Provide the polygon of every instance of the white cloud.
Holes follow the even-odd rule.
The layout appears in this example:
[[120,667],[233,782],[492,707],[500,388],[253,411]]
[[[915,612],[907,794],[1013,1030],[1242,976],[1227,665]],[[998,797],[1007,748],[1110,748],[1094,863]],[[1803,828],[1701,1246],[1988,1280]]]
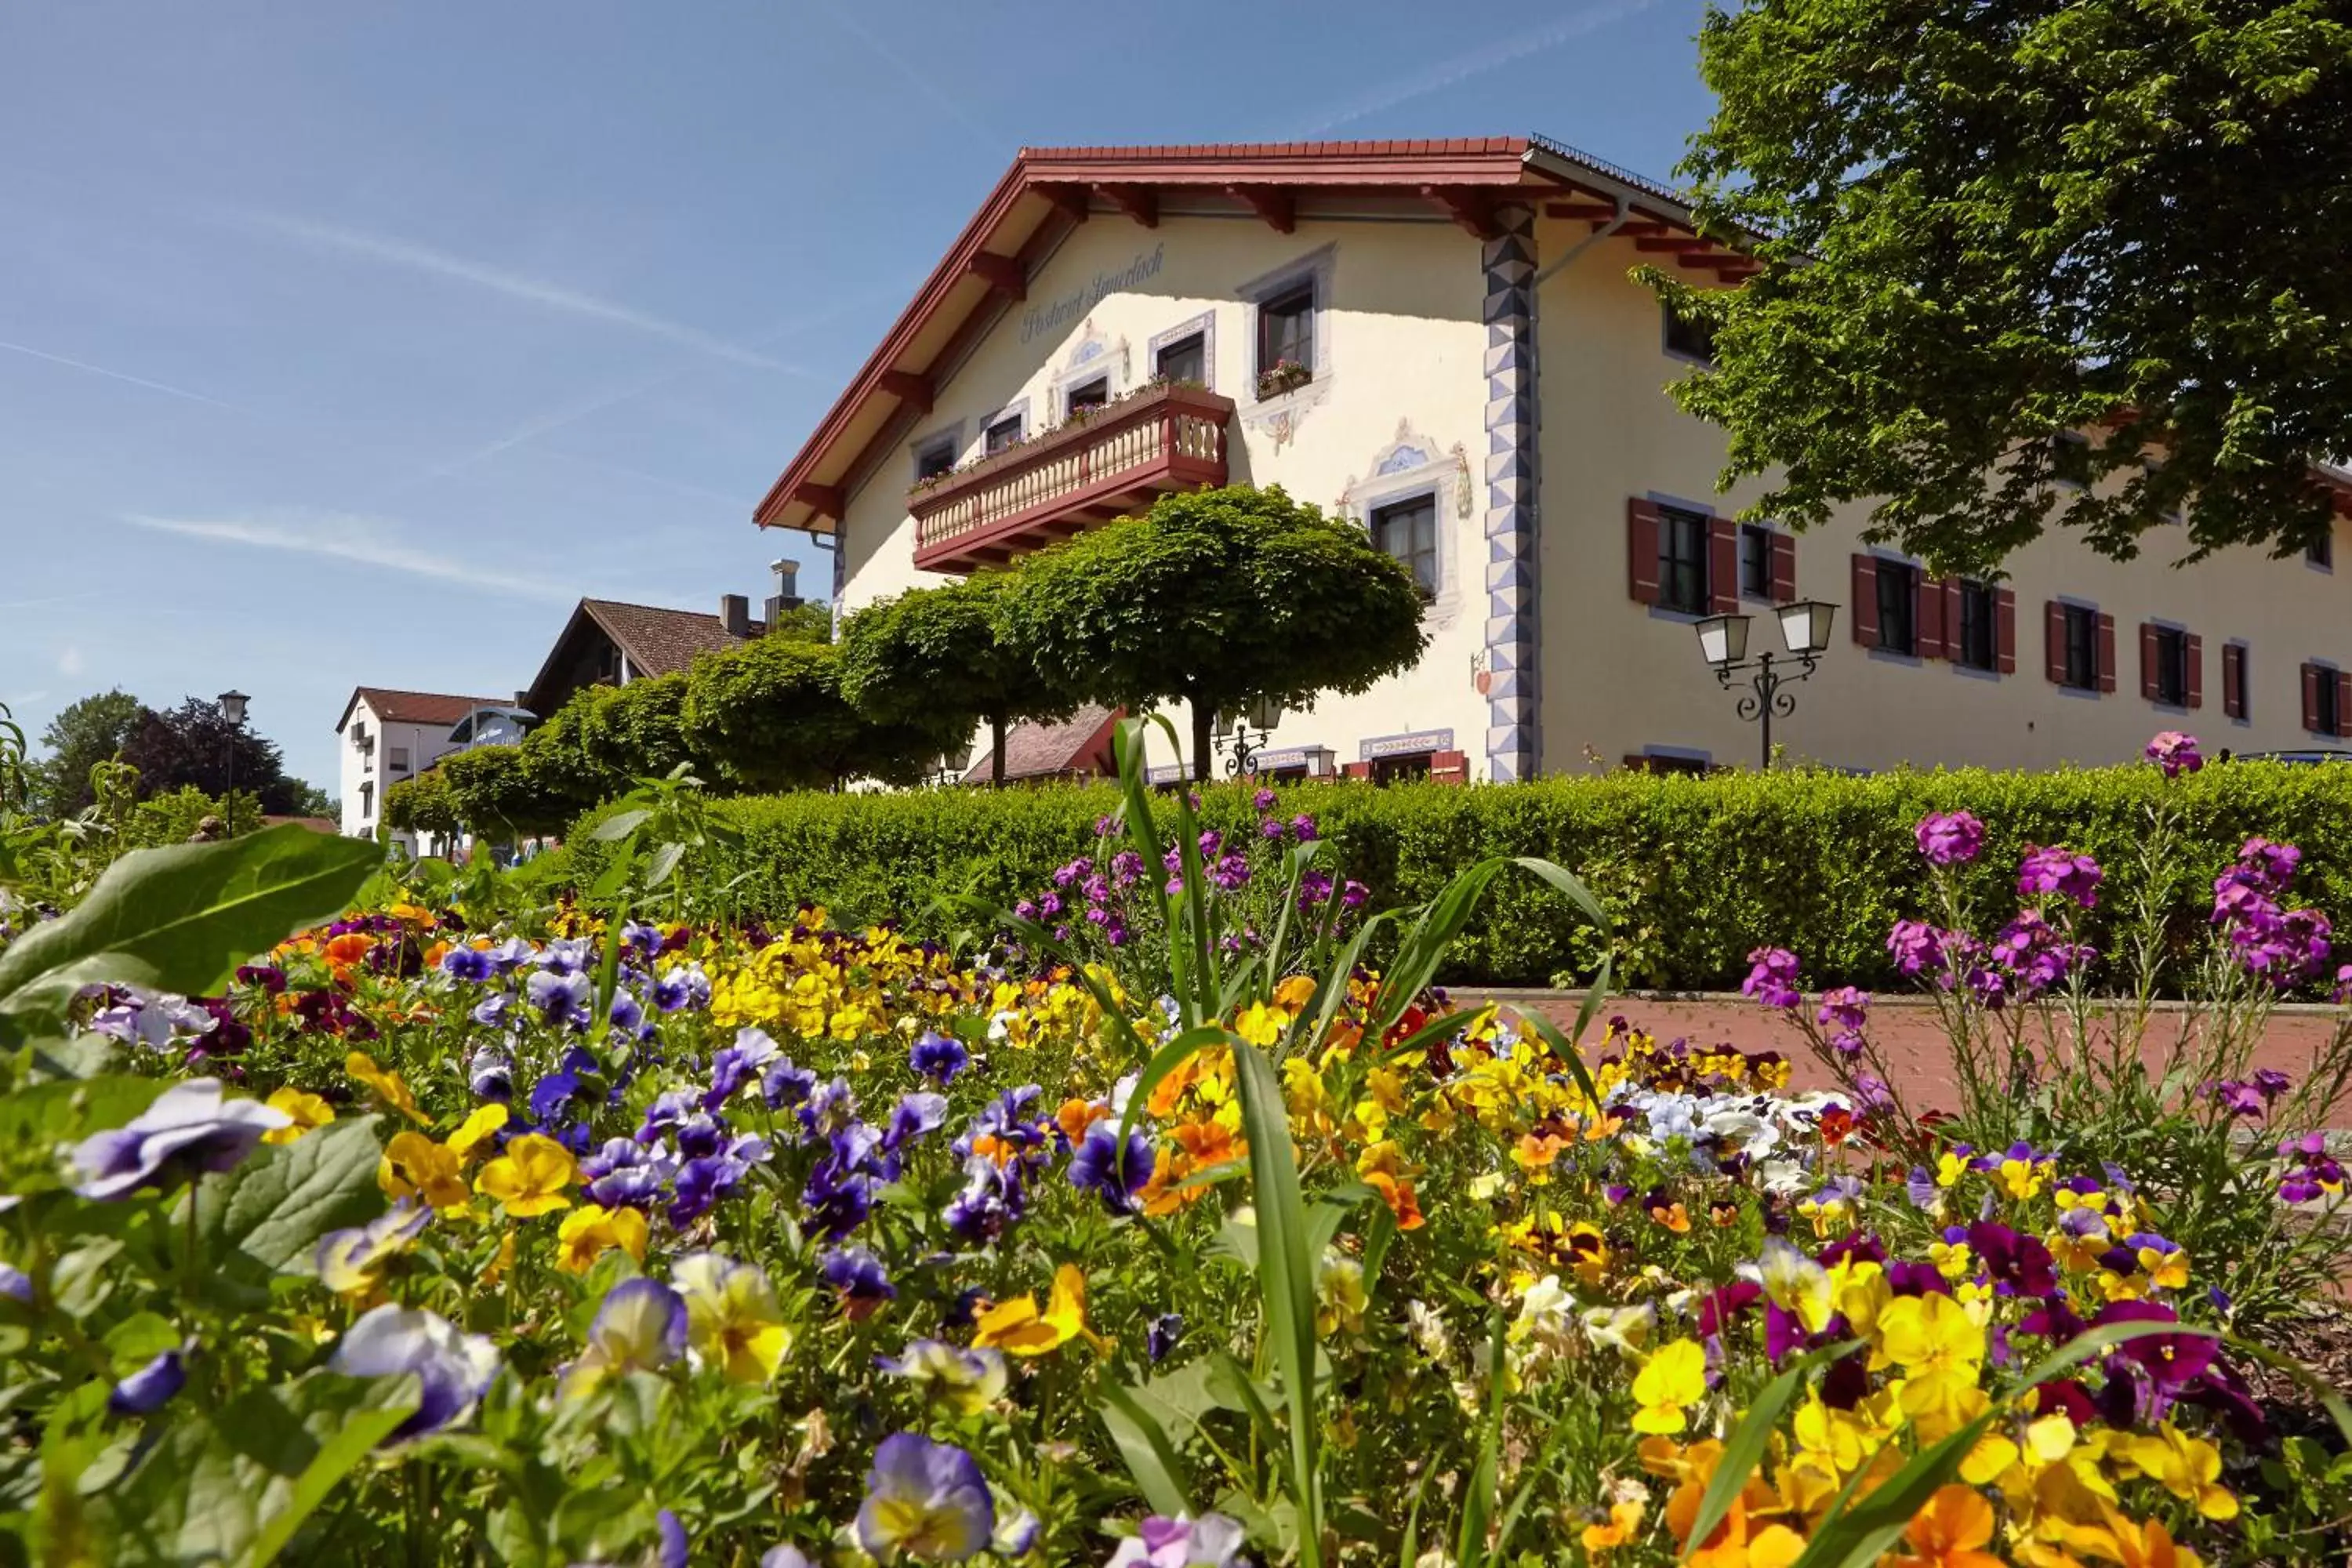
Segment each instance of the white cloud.
[[79,647],[69,645],[60,651],[56,661],[58,673],[68,677],[79,676],[85,668],[85,658]]
[[1650,7],[1656,0],[1612,0],[1582,9],[1530,32],[1498,40],[1382,84],[1305,129],[1310,133],[1327,132],[1454,86],[1462,82],[1555,47]]
[[122,521],[143,529],[200,540],[331,559],[394,571],[501,595],[568,603],[579,596],[572,585],[542,579],[505,574],[487,570],[459,548],[425,549],[404,541],[396,526],[383,520],[351,513],[299,509],[264,511],[237,517],[202,519],[168,518],[144,514],[124,514]]
[[126,384],[182,399],[235,411],[235,405],[204,394],[11,342],[0,341],[0,350]]
[[769,369],[782,368],[773,358],[690,326],[617,303],[551,280],[534,278],[410,241],[283,214],[247,210],[227,215],[243,226],[319,248],[334,250],[452,281],[462,282],[545,309],[643,331],[739,363]]

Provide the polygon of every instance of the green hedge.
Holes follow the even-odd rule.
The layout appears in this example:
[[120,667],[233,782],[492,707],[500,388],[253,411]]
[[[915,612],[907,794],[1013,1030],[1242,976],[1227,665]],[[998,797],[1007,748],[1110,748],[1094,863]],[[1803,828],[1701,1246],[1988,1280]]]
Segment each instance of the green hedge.
[[[1313,813],[1349,873],[1372,888],[1376,906],[1428,899],[1457,870],[1485,855],[1547,857],[1583,877],[1617,915],[1620,984],[1674,990],[1736,985],[1750,948],[1769,943],[1797,950],[1815,984],[1893,984],[1884,938],[1895,919],[1930,913],[1912,828],[1927,811],[1968,808],[1988,825],[1988,851],[1969,874],[1979,908],[2002,918],[2014,908],[2014,866],[2028,844],[2061,844],[2097,858],[2109,875],[2090,938],[2103,946],[2107,917],[2137,897],[2148,808],[2167,791],[2180,804],[2182,842],[2165,897],[2179,931],[2193,931],[2210,908],[2211,879],[2251,834],[2299,844],[2306,853],[2296,895],[2345,925],[2352,906],[2352,767],[2230,763],[2166,785],[2152,767],[2027,773],[1966,770],[1853,776],[1799,771],[1678,778],[1631,773],[1502,786],[1320,784],[1285,787],[1281,810]],[[744,908],[771,915],[822,901],[845,921],[897,917],[919,934],[943,934],[929,906],[939,892],[976,892],[1005,902],[1041,888],[1053,867],[1092,847],[1092,823],[1118,801],[1108,785],[860,795],[796,794],[722,801],[714,809],[743,830]],[[1459,983],[1542,984],[1592,971],[1600,951],[1559,896],[1523,877],[1499,879],[1456,951],[1451,978]],[[1239,825],[1253,817],[1246,791],[1225,784],[1209,790],[1203,814],[1212,824]],[[581,833],[572,834],[573,870],[590,879],[606,849]]]

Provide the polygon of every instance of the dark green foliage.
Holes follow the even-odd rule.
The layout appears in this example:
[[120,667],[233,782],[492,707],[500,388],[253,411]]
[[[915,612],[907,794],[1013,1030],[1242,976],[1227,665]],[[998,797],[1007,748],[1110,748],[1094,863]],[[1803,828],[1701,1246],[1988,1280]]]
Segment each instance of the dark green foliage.
[[409,778],[394,782],[385,792],[381,821],[389,831],[446,835],[460,831],[462,822],[457,801],[441,767],[436,765]]
[[44,730],[40,741],[47,754],[30,767],[34,811],[51,819],[66,817],[94,804],[89,774],[95,764],[115,759],[136,733],[142,710],[138,699],[118,688],[80,699],[58,711]]
[[451,755],[436,765],[456,806],[456,819],[480,837],[495,842],[561,832],[575,806],[568,806],[538,778],[521,746],[487,746]]
[[593,773],[600,779],[600,799],[614,792],[603,774],[617,771],[623,780],[665,776],[679,763],[693,760],[685,737],[684,719],[688,677],[681,672],[637,680],[622,689],[590,689],[600,696],[584,707],[579,721],[579,740]]
[[966,737],[978,722],[989,725],[995,778],[1002,780],[1005,731],[1013,721],[1066,719],[1078,703],[1063,684],[1046,679],[1003,609],[1019,579],[1012,574],[984,574],[939,586],[914,590],[860,609],[845,621],[840,656],[842,695],[873,721],[950,727],[960,719]]
[[[1648,279],[1715,329],[1717,370],[1675,388],[1684,406],[1730,428],[1730,475],[1770,476],[1754,511],[1809,525],[1842,502],[1874,500],[1873,529],[1946,568],[1985,569],[2055,521],[2120,557],[2185,500],[2194,551],[2248,542],[2291,552],[2326,531],[2330,508],[2310,468],[2352,450],[2352,26],[2341,6],[2294,0],[2143,5],[2126,0],[1752,1],[1707,16],[1700,36],[1702,71],[1719,105],[1683,171],[1700,184],[1700,223],[1717,233],[1753,229],[1771,267],[1739,290],[1689,291],[1657,272]],[[2105,426],[2104,441],[2069,451],[2053,477],[2052,437]],[[2110,475],[2116,482],[2070,489],[2048,480]]]
[[[1323,784],[1284,788],[1281,813],[1312,812],[1349,874],[1369,884],[1376,909],[1429,900],[1465,865],[1492,855],[1541,856],[1580,875],[1609,908],[1618,928],[1618,979],[1642,988],[1723,988],[1738,983],[1752,947],[1781,944],[1800,952],[1812,983],[1896,986],[1884,943],[1893,921],[1931,912],[1912,829],[1928,811],[1969,808],[1988,824],[1989,850],[1969,876],[1979,910],[1997,915],[2015,908],[2015,862],[2028,844],[2063,844],[2099,858],[2110,876],[2085,934],[2099,944],[2140,882],[2135,854],[2162,781],[2152,767],[2030,773],[1963,771],[1853,776],[1794,771],[1684,778],[1631,773],[1506,786]],[[1118,805],[1116,789],[1101,786],[748,798],[715,804],[713,815],[744,833],[740,864],[713,869],[714,880],[749,868],[741,908],[778,918],[803,903],[826,903],[845,923],[897,917],[922,935],[947,938],[963,921],[931,908],[939,894],[971,892],[1006,903],[1044,889],[1054,867],[1093,847],[1093,823]],[[2177,782],[2185,851],[2174,879],[2176,930],[2201,929],[2212,879],[2252,834],[2298,843],[2306,852],[2296,896],[2342,921],[2352,917],[2352,768],[2230,763]],[[1527,879],[1499,879],[1448,960],[1454,981],[1528,985],[1591,973],[1601,958],[1585,921],[1559,893]],[[1206,790],[1203,818],[1230,831],[1254,823],[1245,789]],[[608,847],[590,844],[583,826],[572,834],[574,875],[592,879]]]
[[775,626],[766,635],[795,640],[825,642],[833,640],[833,608],[829,604],[820,601],[808,601],[785,611]]
[[1003,610],[1014,637],[1042,669],[1071,682],[1077,695],[1110,706],[1144,707],[1177,700],[1191,704],[1195,776],[1205,777],[1212,718],[1264,696],[1300,708],[1322,691],[1359,692],[1417,661],[1425,645],[1420,596],[1408,569],[1372,545],[1363,530],[1289,499],[1280,488],[1234,487],[1160,497],[1146,517],[1110,523],[1024,562]]
[[763,637],[698,660],[689,679],[683,720],[685,740],[698,762],[713,767],[721,788],[829,788],[863,776],[891,784],[914,784],[948,742],[963,738],[951,722],[877,723],[860,715],[842,696],[840,648],[833,644]]
[[279,748],[247,724],[230,725],[218,701],[189,697],[178,708],[163,712],[142,707],[136,726],[122,747],[121,760],[140,770],[139,789],[142,797],[190,786],[214,796],[224,795],[229,788],[259,797],[264,813],[291,815],[310,787],[284,774]]

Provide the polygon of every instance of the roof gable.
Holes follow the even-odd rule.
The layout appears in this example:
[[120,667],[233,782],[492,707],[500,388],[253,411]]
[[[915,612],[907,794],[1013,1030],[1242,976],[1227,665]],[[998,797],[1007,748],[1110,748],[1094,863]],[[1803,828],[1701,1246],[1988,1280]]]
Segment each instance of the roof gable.
[[428,693],[362,686],[355,688],[336,726],[338,734],[346,729],[358,704],[364,700],[379,722],[391,722],[454,725],[478,706],[497,704],[499,699],[449,694]]
[[[684,671],[700,656],[738,646],[742,640],[728,633],[718,614],[583,598],[568,618],[527,692],[526,705],[543,721],[561,702],[550,702],[551,686],[566,668],[582,637],[599,637],[621,651],[636,677],[652,677]],[[755,618],[747,623],[752,638],[766,634],[768,623]]]

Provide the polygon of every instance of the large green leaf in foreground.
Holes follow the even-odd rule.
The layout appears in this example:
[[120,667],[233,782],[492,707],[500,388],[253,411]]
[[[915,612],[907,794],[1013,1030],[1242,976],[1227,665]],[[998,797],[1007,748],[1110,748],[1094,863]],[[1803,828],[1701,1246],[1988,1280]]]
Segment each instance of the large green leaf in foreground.
[[100,982],[124,983],[167,992],[200,994],[217,989],[235,965],[302,927],[338,913],[381,859],[382,847],[371,841],[337,837],[289,824],[223,843],[183,846],[132,852],[110,868],[84,902],[61,919],[35,928],[0,953],[0,1044],[22,1040],[33,1024],[61,1014],[79,986]]

